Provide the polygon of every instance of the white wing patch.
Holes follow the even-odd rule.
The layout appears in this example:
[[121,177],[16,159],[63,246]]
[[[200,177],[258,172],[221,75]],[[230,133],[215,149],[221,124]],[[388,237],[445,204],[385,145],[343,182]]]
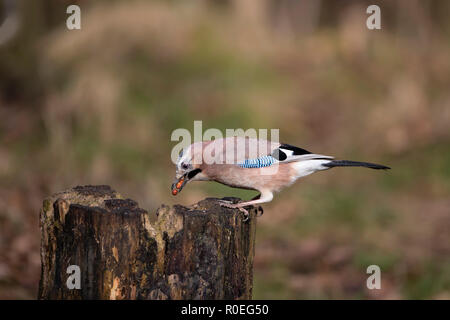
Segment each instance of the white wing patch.
[[323,159],[312,159],[310,160],[301,161],[294,163],[294,167],[296,171],[296,175],[293,179],[293,181],[297,180],[297,179],[311,174],[317,171],[322,170],[326,170],[330,168],[323,165],[330,162],[330,160]]

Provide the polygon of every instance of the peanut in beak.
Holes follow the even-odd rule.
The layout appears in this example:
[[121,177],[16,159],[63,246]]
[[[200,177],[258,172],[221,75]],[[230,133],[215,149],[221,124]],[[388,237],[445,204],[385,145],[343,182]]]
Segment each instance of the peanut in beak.
[[180,178],[180,180],[176,183],[175,187],[177,187],[172,190],[172,195],[176,196],[179,192],[179,190],[182,186],[184,182],[184,178]]

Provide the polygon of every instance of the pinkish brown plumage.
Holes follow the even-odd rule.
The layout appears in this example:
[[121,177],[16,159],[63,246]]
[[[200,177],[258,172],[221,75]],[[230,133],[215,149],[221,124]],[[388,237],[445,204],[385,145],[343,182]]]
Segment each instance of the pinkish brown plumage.
[[260,139],[255,139],[243,137],[231,137],[223,139],[194,143],[181,152],[177,163],[176,178],[172,186],[174,196],[188,183],[192,181],[214,181],[237,188],[256,190],[260,192],[259,199],[233,204],[223,201],[222,205],[227,207],[238,208],[245,213],[248,213],[243,207],[268,202],[273,199],[273,193],[277,192],[293,183],[299,178],[318,171],[340,166],[358,166],[376,169],[390,169],[385,166],[371,163],[343,160],[333,160],[333,157],[315,154],[303,149],[287,144],[282,144]]

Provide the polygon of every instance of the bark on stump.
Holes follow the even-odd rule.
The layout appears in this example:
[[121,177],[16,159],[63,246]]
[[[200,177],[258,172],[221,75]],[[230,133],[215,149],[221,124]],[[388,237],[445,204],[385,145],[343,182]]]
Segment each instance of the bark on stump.
[[[163,205],[158,209],[156,221],[150,222],[150,215],[133,200],[123,198],[108,186],[82,186],[56,194],[44,200],[40,215],[42,268],[38,299],[251,299],[254,249],[256,222],[256,211],[252,208],[248,221],[244,222],[240,210],[220,207],[216,199],[208,198],[190,207],[176,205],[172,208]],[[73,264],[80,268],[80,289],[68,289],[67,280],[76,273],[67,268]]]

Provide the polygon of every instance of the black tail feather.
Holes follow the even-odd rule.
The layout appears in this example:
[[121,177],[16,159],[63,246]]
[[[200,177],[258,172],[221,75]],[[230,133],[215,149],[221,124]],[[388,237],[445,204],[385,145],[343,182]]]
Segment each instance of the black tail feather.
[[392,168],[382,165],[365,162],[354,161],[344,160],[334,160],[322,165],[324,166],[332,168],[333,167],[344,167],[348,166],[353,167],[365,167],[373,169],[382,169],[386,170]]

